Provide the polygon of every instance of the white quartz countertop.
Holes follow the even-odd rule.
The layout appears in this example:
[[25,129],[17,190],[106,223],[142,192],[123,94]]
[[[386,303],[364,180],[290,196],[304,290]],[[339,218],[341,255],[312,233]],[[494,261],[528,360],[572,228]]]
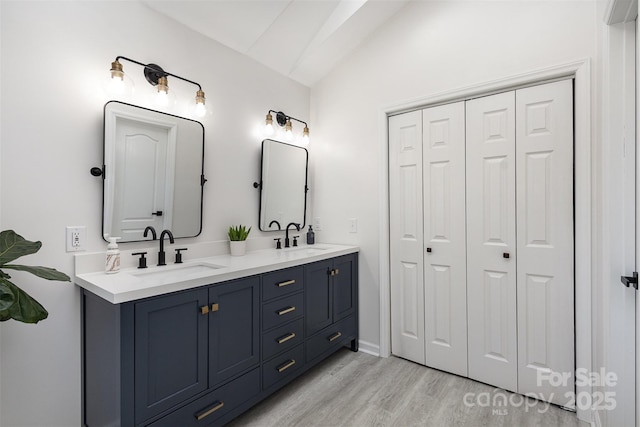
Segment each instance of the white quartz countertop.
[[181,264],[168,264],[164,266],[151,266],[145,269],[126,268],[115,274],[107,274],[102,271],[76,274],[75,279],[76,284],[112,303],[117,304],[178,291],[268,272],[358,252],[359,248],[355,246],[328,244],[319,244],[285,249],[266,249],[247,252],[245,256],[232,256],[228,254],[188,260]]

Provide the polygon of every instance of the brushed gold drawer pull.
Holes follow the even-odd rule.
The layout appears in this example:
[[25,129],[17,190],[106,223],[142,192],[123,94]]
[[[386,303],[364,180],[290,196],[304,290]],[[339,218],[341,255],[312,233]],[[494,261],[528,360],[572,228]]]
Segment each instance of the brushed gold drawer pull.
[[199,421],[210,415],[215,412],[222,408],[224,405],[224,403],[225,402],[221,401],[217,403],[214,406],[199,413],[195,415],[197,420]]
[[280,373],[293,366],[297,362],[293,359],[292,359],[283,365],[277,368],[278,372],[280,372]]
[[292,306],[285,309],[283,309],[277,312],[277,313],[279,316],[292,312],[296,310],[296,307],[294,306]]
[[295,281],[297,280],[293,279],[291,280],[290,280],[282,282],[275,284],[277,285],[275,286],[282,287],[294,284],[297,282]]
[[212,312],[216,312],[219,311],[219,304],[217,303],[213,303],[211,306],[211,310]]
[[337,332],[336,334],[328,338],[330,342],[331,342],[341,337],[342,336],[341,332]]
[[278,344],[281,344],[289,340],[293,339],[296,335],[294,332],[291,332],[291,333],[285,336],[283,336],[277,339]]
[[204,315],[208,314],[209,312],[209,307],[207,306],[203,306],[199,309],[201,310],[201,314]]

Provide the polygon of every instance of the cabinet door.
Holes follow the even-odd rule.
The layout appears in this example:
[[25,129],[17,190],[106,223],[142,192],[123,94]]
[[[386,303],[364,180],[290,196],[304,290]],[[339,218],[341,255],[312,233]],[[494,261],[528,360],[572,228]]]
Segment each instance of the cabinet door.
[[304,267],[305,301],[305,331],[307,337],[330,325],[333,321],[332,309],[333,310],[332,292],[330,284],[330,271],[332,268],[332,260],[326,260],[309,264]]
[[516,240],[515,185],[515,92],[508,92],[468,101],[466,105],[467,219],[467,290],[468,312],[468,371],[470,378],[513,391],[517,390],[516,284],[516,264],[515,260]]
[[333,323],[355,313],[357,301],[356,287],[357,279],[357,258],[353,255],[339,257],[335,259],[332,270],[334,274],[332,277],[333,297]]
[[209,374],[210,388],[258,364],[259,360],[259,277],[250,277],[229,282],[211,287],[209,291],[209,300],[213,311],[209,315]]
[[155,298],[135,304],[135,416],[137,424],[193,396],[207,388],[207,316],[202,314],[201,307],[207,307],[207,289],[200,289]]

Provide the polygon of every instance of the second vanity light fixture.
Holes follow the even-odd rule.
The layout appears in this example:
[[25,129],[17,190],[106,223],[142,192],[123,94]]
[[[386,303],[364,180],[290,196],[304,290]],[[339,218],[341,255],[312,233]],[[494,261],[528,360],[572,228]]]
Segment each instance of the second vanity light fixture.
[[287,115],[281,111],[277,112],[273,110],[269,110],[266,116],[265,125],[265,131],[269,137],[275,132],[273,125],[273,112],[276,116],[276,122],[280,127],[284,127],[285,135],[285,139],[289,140],[293,140],[293,127],[291,121],[292,120],[296,121],[304,125],[302,136],[302,141],[305,145],[309,143],[309,129],[307,123],[303,121]]
[[168,76],[174,77],[181,80],[192,84],[198,87],[195,98],[194,112],[196,116],[203,117],[206,113],[205,98],[205,94],[199,83],[193,81],[179,76],[164,70],[163,68],[155,64],[145,64],[135,60],[122,56],[118,56],[111,64],[111,79],[109,84],[110,90],[116,93],[122,93],[127,85],[132,85],[125,74],[120,60],[124,60],[144,67],[144,75],[149,84],[157,87],[156,102],[161,106],[166,106],[169,102],[169,91]]

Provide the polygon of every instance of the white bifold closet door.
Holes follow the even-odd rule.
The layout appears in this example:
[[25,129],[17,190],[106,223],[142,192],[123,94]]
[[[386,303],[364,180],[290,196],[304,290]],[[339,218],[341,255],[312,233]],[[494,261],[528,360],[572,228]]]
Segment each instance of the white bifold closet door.
[[515,91],[471,100],[466,103],[466,148],[467,240],[468,353],[469,377],[490,384],[512,391],[517,391],[516,254],[516,235],[515,116]]
[[423,110],[423,172],[424,220],[424,264],[426,365],[463,376],[467,376],[467,307],[466,284],[465,205],[465,110],[464,101]]
[[422,165],[422,111],[414,111],[389,118],[389,166],[390,206],[390,257],[392,350],[393,354],[425,365],[425,325],[423,267]]
[[[534,393],[542,399],[562,405],[570,404],[570,393],[574,391],[574,286],[573,213],[573,128],[572,81],[567,80],[467,101],[467,289],[468,295],[469,377],[519,393]],[[566,381],[549,380],[551,372],[567,376]]]
[[[516,173],[517,229],[518,393],[534,393],[546,400],[564,406],[573,406],[571,396],[574,391],[575,352],[574,325],[574,278],[573,129],[573,92],[571,79],[516,91]],[[552,371],[564,375],[567,380],[554,382],[553,387],[549,380],[539,380]]]

